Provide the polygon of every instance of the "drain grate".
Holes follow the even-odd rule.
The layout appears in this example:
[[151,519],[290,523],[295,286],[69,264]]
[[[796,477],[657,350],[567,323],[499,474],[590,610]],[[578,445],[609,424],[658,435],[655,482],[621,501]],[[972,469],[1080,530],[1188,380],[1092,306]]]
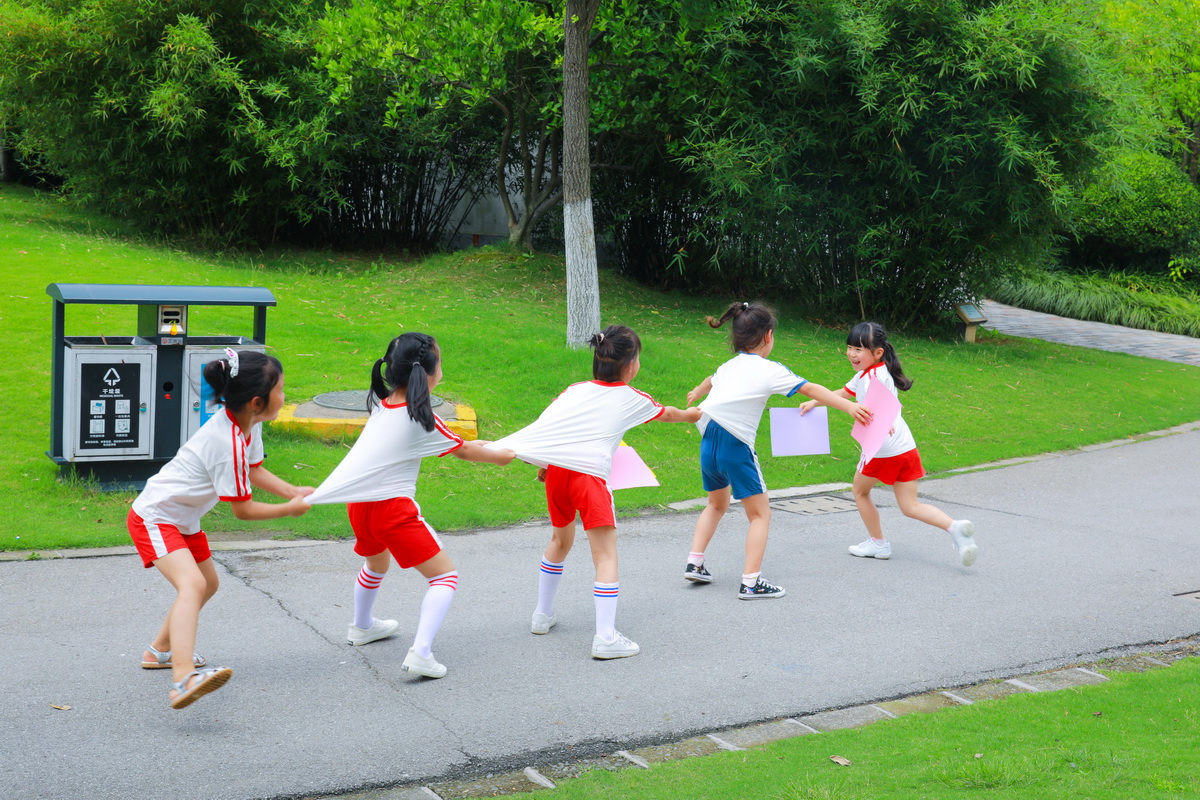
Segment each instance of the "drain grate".
[[770,503],[771,508],[783,511],[805,515],[818,515],[858,510],[854,501],[838,497],[823,495],[780,500]]

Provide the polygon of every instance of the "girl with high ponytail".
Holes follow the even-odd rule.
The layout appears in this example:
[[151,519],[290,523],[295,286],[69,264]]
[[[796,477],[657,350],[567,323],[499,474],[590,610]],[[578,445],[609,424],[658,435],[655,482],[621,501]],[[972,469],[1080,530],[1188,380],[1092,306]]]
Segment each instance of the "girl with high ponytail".
[[[918,480],[925,474],[915,440],[901,414],[896,417],[888,437],[872,459],[858,465],[852,485],[854,499],[869,534],[868,540],[849,547],[850,554],[857,557],[887,560],[891,554],[891,545],[883,535],[879,513],[871,497],[872,489],[879,481],[892,486],[899,507],[905,515],[946,531],[949,535],[963,566],[971,566],[977,558],[978,548],[974,538],[974,525],[968,520],[954,520],[938,508],[918,500]],[[913,381],[904,374],[899,358],[882,325],[875,322],[862,322],[855,325],[848,334],[846,355],[856,373],[836,395],[843,398],[864,397],[872,381],[877,381],[895,396],[911,388]],[[816,400],[801,405],[801,414],[818,404]]]
[[432,335],[410,331],[393,339],[372,366],[367,407],[370,417],[348,455],[308,499],[312,503],[345,503],[356,539],[354,551],[365,559],[354,586],[354,617],[348,628],[347,643],[358,647],[393,635],[399,627],[397,620],[380,620],[373,616],[374,602],[393,558],[401,568],[415,568],[428,582],[413,643],[401,669],[430,678],[444,677],[448,669],[432,655],[432,644],[456,593],[459,576],[435,531],[424,519],[414,497],[422,458],[451,454],[468,461],[508,465],[516,455],[511,449],[485,449],[483,441],[464,441],[433,412],[430,393],[442,379],[441,351]]

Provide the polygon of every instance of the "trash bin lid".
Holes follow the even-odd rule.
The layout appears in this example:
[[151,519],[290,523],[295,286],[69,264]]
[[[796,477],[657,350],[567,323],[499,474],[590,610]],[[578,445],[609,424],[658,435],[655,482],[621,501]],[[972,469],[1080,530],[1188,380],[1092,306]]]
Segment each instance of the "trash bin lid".
[[276,306],[276,301],[271,291],[263,287],[140,285],[117,284],[51,283],[45,292],[60,303],[120,304],[125,305],[205,305]]

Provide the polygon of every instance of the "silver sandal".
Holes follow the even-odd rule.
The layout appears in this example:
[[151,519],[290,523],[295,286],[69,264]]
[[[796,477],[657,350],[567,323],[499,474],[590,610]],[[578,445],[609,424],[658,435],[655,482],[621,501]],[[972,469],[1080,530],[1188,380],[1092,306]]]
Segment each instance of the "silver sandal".
[[[152,653],[156,657],[154,661],[143,660],[140,665],[144,669],[167,669],[173,666],[171,659],[172,651],[158,651],[151,645],[147,645],[146,651]],[[193,663],[195,668],[200,669],[207,667],[207,661],[201,654],[193,653]]]
[[[176,692],[176,696],[169,701],[173,709],[181,709],[189,705],[204,695],[212,692],[224,685],[234,673],[230,668],[208,668],[191,672],[180,681],[171,683],[172,690]],[[199,678],[193,685],[187,686],[193,678]]]

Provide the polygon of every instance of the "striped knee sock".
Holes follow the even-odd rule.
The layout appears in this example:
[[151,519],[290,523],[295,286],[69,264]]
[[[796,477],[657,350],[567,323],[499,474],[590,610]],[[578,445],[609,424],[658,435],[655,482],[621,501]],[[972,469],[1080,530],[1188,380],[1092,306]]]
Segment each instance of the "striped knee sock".
[[538,605],[535,611],[553,617],[554,600],[563,574],[564,563],[553,563],[543,558],[540,565],[539,578]]
[[412,647],[421,658],[430,658],[432,643],[439,630],[452,603],[458,584],[458,574],[456,570],[427,579],[429,586],[421,605],[420,616]]
[[363,629],[370,628],[373,623],[373,608],[379,588],[386,573],[375,573],[364,565],[361,569],[357,579],[354,591],[354,626]]
[[594,586],[594,598],[596,614],[596,635],[605,641],[612,641],[616,638],[615,620],[617,608],[619,591],[619,583],[604,583],[596,582]]

